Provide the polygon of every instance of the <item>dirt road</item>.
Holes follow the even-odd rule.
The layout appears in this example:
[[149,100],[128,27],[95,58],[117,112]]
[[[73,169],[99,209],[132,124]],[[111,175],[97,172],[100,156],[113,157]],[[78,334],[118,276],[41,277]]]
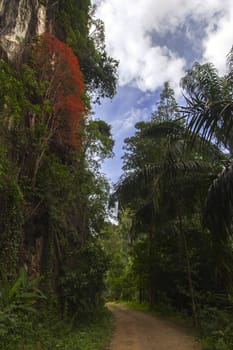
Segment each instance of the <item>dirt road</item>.
[[201,349],[195,339],[174,325],[169,322],[161,320],[140,311],[131,310],[121,305],[108,305],[109,309],[112,311],[115,318],[115,331],[110,346],[109,350],[199,350]]

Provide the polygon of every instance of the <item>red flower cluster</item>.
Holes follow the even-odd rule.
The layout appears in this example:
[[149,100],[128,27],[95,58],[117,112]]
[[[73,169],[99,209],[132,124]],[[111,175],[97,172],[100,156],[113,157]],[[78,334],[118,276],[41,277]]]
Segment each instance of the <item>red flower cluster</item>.
[[53,104],[54,116],[53,125],[56,125],[56,130],[55,134],[61,138],[63,143],[75,148],[81,148],[81,134],[83,117],[86,111],[85,105],[82,99],[85,91],[82,74],[77,57],[69,47],[65,44],[49,34],[45,33],[39,40],[35,47],[34,54],[34,63],[40,73],[40,79],[49,82],[46,96]]

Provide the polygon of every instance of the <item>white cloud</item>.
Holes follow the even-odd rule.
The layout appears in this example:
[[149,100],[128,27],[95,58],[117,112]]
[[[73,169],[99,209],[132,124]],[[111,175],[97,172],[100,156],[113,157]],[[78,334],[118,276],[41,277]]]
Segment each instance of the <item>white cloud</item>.
[[233,44],[233,37],[232,33],[233,21],[233,3],[231,3],[225,16],[219,19],[218,23],[216,25],[210,24],[207,30],[207,37],[203,44],[204,48],[203,60],[211,62],[216,66],[221,74],[224,74],[226,71],[226,56],[229,52]]
[[[163,82],[169,80],[177,91],[180,78],[184,75],[184,71],[186,62],[184,57],[177,56],[169,47],[154,45],[152,41],[151,34],[156,32],[168,35],[189,20],[190,18],[195,21],[209,21],[208,31],[203,34],[203,46],[205,50],[205,57],[210,59],[220,66],[225,62],[225,55],[229,49],[229,43],[231,40],[233,13],[233,5],[231,0],[166,0],[162,1],[158,0],[95,0],[94,2],[98,4],[97,17],[101,18],[105,24],[106,43],[107,49],[112,56],[120,61],[119,74],[119,84],[123,86],[127,84],[138,88],[143,91],[154,90],[163,85]],[[217,19],[219,21],[217,31],[214,25]],[[224,57],[220,60],[219,49]]]
[[[179,82],[186,68],[186,64],[199,59],[202,51],[203,61],[213,62],[222,73],[225,67],[226,57],[233,43],[232,29],[233,25],[233,0],[227,0],[102,0],[91,0],[99,6],[96,15],[105,22],[106,46],[109,54],[120,61],[119,73],[121,86],[126,86],[121,91],[113,105],[102,106],[106,120],[111,122],[113,135],[116,140],[115,149],[116,156],[114,160],[108,160],[105,169],[109,177],[115,181],[120,174],[123,139],[134,134],[134,124],[140,121],[149,119],[152,111],[157,107],[156,101],[160,98],[154,90],[163,85],[164,81],[169,80],[176,93],[176,97],[179,98]],[[185,41],[180,40],[181,35],[179,35],[179,42],[176,41],[176,34],[182,31]],[[129,86],[138,88],[144,92],[139,94],[136,89],[128,89]],[[161,38],[157,42],[153,41],[152,37]],[[198,54],[198,58],[193,56],[194,51]],[[155,100],[149,97],[155,94]],[[169,44],[174,37],[171,48]],[[188,53],[186,47],[192,48]],[[179,56],[177,52],[184,52]]]
[[112,123],[112,129],[115,137],[119,137],[127,133],[134,128],[135,124],[140,121],[146,121],[150,117],[152,112],[151,108],[145,108],[141,109],[141,108],[132,107],[131,109],[127,111],[124,115],[122,115],[120,119],[115,119]]

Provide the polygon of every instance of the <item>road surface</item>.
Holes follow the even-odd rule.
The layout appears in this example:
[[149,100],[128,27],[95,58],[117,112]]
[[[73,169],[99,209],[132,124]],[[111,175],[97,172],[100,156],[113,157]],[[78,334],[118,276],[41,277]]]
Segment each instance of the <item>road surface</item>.
[[122,305],[111,305],[107,305],[115,317],[115,329],[109,349],[110,350],[201,350],[200,346],[194,338],[186,333],[178,327],[167,321],[161,320],[155,317],[141,311],[137,311],[129,309]]

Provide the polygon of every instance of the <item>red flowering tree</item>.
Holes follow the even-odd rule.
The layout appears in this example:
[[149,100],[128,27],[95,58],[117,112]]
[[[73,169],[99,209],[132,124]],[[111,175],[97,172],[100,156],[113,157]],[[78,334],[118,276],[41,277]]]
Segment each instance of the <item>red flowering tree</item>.
[[66,144],[76,149],[81,147],[81,139],[82,123],[84,115],[87,111],[83,98],[85,91],[83,79],[78,60],[72,50],[65,44],[49,34],[45,34],[39,38],[35,46],[33,56],[33,62],[36,69],[39,74],[39,79],[46,83],[46,87],[43,98],[52,103],[52,112],[50,112],[47,121],[50,134],[60,138],[63,144]]

